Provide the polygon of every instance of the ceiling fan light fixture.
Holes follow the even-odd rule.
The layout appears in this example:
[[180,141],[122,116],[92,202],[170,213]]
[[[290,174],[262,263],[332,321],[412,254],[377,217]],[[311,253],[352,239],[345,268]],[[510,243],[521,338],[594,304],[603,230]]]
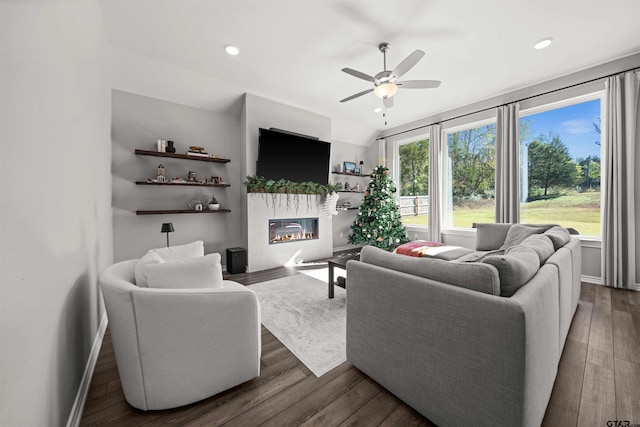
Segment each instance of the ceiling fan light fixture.
[[548,47],[553,41],[554,40],[553,37],[547,37],[537,42],[534,46],[534,48],[539,50]]
[[226,53],[232,56],[235,56],[239,54],[239,50],[238,47],[231,45],[226,45],[225,48]]
[[399,87],[394,83],[383,83],[377,86],[376,86],[374,90],[374,94],[378,97],[382,99],[389,98],[395,95]]

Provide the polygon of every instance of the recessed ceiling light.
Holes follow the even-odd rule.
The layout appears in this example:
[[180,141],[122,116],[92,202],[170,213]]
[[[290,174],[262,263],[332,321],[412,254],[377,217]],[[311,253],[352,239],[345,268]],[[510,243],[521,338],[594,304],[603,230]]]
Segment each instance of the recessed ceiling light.
[[236,46],[230,45],[226,45],[225,47],[225,51],[230,55],[235,56],[239,54],[239,50]]
[[376,113],[378,113],[382,111],[382,108],[380,107],[376,107],[378,108],[374,108],[373,112]]
[[543,49],[549,46],[553,41],[554,40],[553,37],[547,37],[537,42],[534,46],[535,49]]

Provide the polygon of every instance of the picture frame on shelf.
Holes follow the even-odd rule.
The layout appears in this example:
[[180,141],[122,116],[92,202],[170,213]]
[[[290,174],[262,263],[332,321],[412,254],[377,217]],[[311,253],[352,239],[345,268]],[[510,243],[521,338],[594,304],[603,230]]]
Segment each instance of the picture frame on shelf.
[[344,172],[347,173],[355,173],[356,165],[356,163],[354,162],[344,162]]
[[355,168],[353,173],[356,174],[360,174],[361,172],[360,168]]

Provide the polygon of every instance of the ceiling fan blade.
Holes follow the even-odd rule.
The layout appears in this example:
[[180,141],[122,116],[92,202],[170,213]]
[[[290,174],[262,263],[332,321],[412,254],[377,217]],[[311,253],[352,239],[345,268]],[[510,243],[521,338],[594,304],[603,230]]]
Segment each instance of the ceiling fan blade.
[[353,95],[341,100],[340,102],[343,103],[364,95],[374,91],[374,89],[372,88],[367,90],[366,90]]
[[390,81],[395,81],[407,72],[417,64],[417,62],[426,54],[421,50],[416,50],[402,61],[392,72],[390,76]]
[[388,98],[383,98],[383,103],[386,108],[391,108],[394,104],[393,97],[386,97]]
[[441,81],[431,80],[411,80],[405,81],[395,83],[401,88],[420,89],[427,88],[435,88],[441,85]]
[[370,82],[374,82],[374,77],[368,75],[359,71],[349,68],[343,68],[342,71],[353,76],[357,77]]

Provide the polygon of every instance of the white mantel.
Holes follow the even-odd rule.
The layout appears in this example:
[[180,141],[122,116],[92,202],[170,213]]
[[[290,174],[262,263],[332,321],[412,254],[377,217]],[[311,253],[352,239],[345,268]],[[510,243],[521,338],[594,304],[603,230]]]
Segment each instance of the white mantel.
[[[331,256],[333,247],[332,236],[332,216],[325,213],[321,210],[323,198],[317,195],[310,195],[255,193],[247,193],[247,237],[248,272],[252,272],[314,260]],[[317,217],[319,229],[318,239],[293,241],[285,243],[269,244],[269,219],[313,218]]]

